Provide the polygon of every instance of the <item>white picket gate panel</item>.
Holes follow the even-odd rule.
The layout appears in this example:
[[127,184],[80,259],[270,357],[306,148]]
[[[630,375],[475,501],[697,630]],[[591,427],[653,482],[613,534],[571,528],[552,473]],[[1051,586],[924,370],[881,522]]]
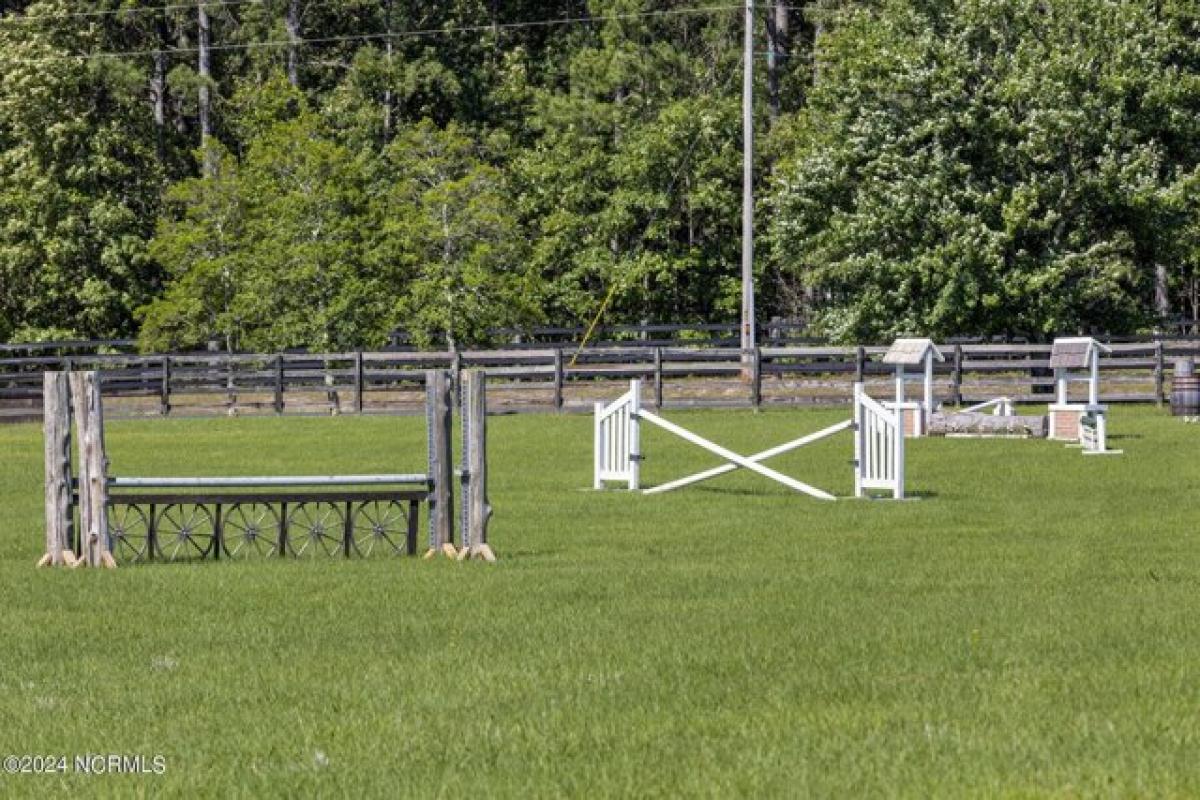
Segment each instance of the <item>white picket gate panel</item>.
[[894,498],[901,499],[904,495],[904,408],[889,409],[865,394],[862,384],[856,383],[854,389],[855,433],[855,495],[862,498],[869,489],[891,489]]
[[640,380],[632,380],[629,391],[610,404],[595,403],[595,439],[594,488],[602,489],[606,481],[626,482],[631,490],[638,490],[640,482],[640,406],[641,384]]

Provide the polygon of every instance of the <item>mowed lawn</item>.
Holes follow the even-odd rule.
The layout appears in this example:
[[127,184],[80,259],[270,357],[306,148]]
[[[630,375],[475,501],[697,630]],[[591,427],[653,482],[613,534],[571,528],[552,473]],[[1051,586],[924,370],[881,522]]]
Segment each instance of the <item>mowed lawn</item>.
[[[590,416],[500,416],[489,419],[496,565],[399,558],[132,566],[112,572],[34,569],[42,548],[41,431],[30,424],[0,429],[0,754],[163,754],[168,766],[163,776],[0,775],[0,796],[86,793],[229,797],[396,796],[1195,796],[1200,794],[1200,429],[1151,408],[1115,407],[1109,429],[1123,456],[1091,457],[1048,441],[924,440],[909,443],[909,501],[815,501],[743,472],[662,497],[591,491]],[[113,474],[319,473],[424,470],[425,433],[418,417],[109,421],[108,435]],[[667,412],[668,417],[746,454],[845,418],[847,410]],[[844,496],[851,492],[851,439],[843,435],[770,462],[778,469]],[[645,479],[654,484],[718,462],[689,445],[647,428]]]

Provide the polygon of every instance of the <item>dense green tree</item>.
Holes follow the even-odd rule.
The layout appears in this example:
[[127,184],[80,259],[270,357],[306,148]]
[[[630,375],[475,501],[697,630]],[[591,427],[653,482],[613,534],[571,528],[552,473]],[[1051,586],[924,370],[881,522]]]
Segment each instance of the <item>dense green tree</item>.
[[160,290],[159,269],[144,251],[158,211],[162,179],[155,153],[155,135],[144,105],[145,75],[122,61],[82,60],[68,57],[104,42],[100,28],[86,20],[69,26],[47,19],[72,7],[63,0],[46,0],[28,5],[29,20],[0,19],[0,339],[25,339],[46,336],[110,337],[131,331],[133,311]]
[[443,131],[426,121],[404,132],[389,147],[387,157],[396,183],[389,194],[382,240],[396,262],[407,266],[411,275],[399,302],[397,323],[426,343],[436,335],[453,346],[487,341],[488,328],[526,324],[537,319],[540,292],[535,273],[527,267],[524,237],[519,229],[503,173],[480,158],[477,144],[453,124]]
[[911,0],[892,0],[871,11],[855,7],[843,14],[825,43],[823,79],[813,87],[808,104],[774,145],[786,155],[772,183],[770,233],[777,261],[801,280],[818,300],[820,331],[845,339],[880,337],[902,332],[1048,334],[1077,330],[1130,330],[1153,323],[1155,266],[1174,261],[1181,219],[1171,208],[1197,158],[1196,114],[1200,109],[1200,85],[1176,71],[1178,33],[1170,20],[1145,4],[1115,0],[969,0],[953,4]]

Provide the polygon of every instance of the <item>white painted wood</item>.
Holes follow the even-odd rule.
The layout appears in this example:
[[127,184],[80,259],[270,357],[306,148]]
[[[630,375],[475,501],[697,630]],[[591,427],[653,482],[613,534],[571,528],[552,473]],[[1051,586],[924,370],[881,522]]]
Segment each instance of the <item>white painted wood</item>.
[[641,413],[643,419],[735,464],[782,484],[796,491],[821,499],[834,500],[834,496],[748,459],[662,418],[644,409]]
[[[813,433],[746,457],[748,461],[758,463],[824,439],[853,427],[853,420],[847,420]],[[742,468],[739,464],[729,463],[644,490],[644,494],[659,494],[714,478]]]
[[604,439],[604,433],[602,417],[605,405],[601,402],[595,402],[594,407],[594,474],[593,489],[598,490],[603,489],[603,481],[602,476],[604,465],[603,455]]
[[929,421],[934,409],[933,390],[933,376],[934,362],[932,352],[927,352],[925,359],[923,405],[915,432],[919,437],[928,433]]
[[634,456],[638,455],[640,433],[638,426],[640,404],[641,382],[633,379],[630,384],[630,390],[608,405],[597,403],[595,407],[595,442],[594,487],[601,490],[607,481],[625,482],[632,490],[638,488],[640,477],[640,465]]
[[856,393],[856,417],[859,421],[859,433],[862,444],[857,461],[856,495],[862,497],[867,489],[890,489],[897,499],[904,497],[903,479],[904,475],[904,439],[903,408],[889,408],[871,398],[861,390]]

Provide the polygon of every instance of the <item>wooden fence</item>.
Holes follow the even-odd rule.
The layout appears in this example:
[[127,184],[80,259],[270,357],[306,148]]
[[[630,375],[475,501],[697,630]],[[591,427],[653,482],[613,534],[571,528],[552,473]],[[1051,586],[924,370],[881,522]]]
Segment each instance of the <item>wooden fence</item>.
[[[425,370],[481,368],[487,372],[492,410],[589,410],[594,401],[613,397],[627,380],[638,377],[648,384],[647,403],[659,406],[744,406],[849,402],[855,380],[885,385],[891,370],[878,362],[886,347],[787,346],[758,348],[745,361],[735,348],[626,347],[588,348],[572,364],[572,348],[511,349],[452,352],[373,352],[278,354],[74,355],[0,358],[0,413],[12,419],[40,415],[43,371],[92,369],[99,372],[102,392],[113,411],[122,415],[232,413],[413,413],[423,407]],[[1053,390],[1049,345],[960,344],[942,346],[948,358],[936,371],[936,398],[953,404],[980,402],[1003,394],[1018,402],[1047,402]],[[1107,402],[1161,402],[1169,390],[1169,374],[1175,358],[1200,355],[1200,340],[1111,344],[1113,352],[1102,360],[1102,401]]]

